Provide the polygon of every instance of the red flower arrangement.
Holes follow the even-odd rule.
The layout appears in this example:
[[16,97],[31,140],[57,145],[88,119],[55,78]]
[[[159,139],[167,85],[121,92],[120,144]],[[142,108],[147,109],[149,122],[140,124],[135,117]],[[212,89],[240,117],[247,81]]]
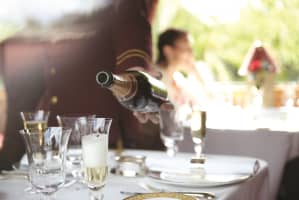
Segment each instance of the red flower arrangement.
[[267,51],[262,45],[260,41],[256,41],[253,45],[249,50],[243,62],[240,71],[239,69],[239,74],[242,75],[248,75],[250,82],[254,84],[257,88],[263,87],[264,86],[268,76],[273,76],[273,74],[277,72],[277,67],[273,60],[270,56]]
[[251,81],[253,81],[255,85],[258,89],[264,85],[266,76],[269,73],[274,73],[276,72],[276,68],[266,59],[253,59],[249,65],[248,68],[248,72],[250,73]]
[[258,94],[262,96],[263,106],[272,107],[273,105],[273,99],[272,97],[275,78],[275,74],[279,71],[278,67],[266,49],[260,41],[256,41],[250,48],[247,53],[245,57],[241,67],[238,73],[243,76],[247,76],[249,83],[260,91]]
[[259,60],[261,59],[256,59],[252,60],[252,61],[248,67],[248,71],[252,73],[257,73],[261,71],[267,71],[271,73],[275,73],[276,72],[276,68],[274,67],[265,59]]
[[246,57],[245,57],[239,72],[240,75],[247,75],[254,74],[262,72],[271,73],[276,73],[277,71],[277,67],[270,55],[269,55],[267,50],[265,48],[260,41],[255,41],[247,53]]

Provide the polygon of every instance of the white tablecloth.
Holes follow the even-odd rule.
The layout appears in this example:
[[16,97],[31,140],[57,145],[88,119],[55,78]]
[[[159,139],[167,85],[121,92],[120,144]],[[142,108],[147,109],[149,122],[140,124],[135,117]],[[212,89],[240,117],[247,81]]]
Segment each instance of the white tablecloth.
[[[146,192],[137,184],[140,182],[146,182],[164,189],[176,191],[182,190],[199,191],[208,191],[216,194],[218,200],[265,200],[269,199],[268,186],[268,170],[266,162],[259,160],[260,166],[258,173],[248,180],[239,184],[225,186],[206,188],[193,188],[187,187],[185,188],[156,183],[147,178],[128,178],[112,175],[109,176],[107,183],[104,189],[105,200],[116,200],[123,199],[127,196],[122,194],[119,191]],[[20,180],[12,179],[8,180],[0,180],[0,200],[33,199],[38,199],[38,195],[31,195],[23,191],[30,184],[25,180]],[[218,166],[219,170],[226,168],[229,166],[233,166],[234,170],[246,170],[251,168],[255,160],[252,158],[227,156],[214,156],[208,155],[208,161],[215,166]],[[88,199],[88,193],[86,187],[76,184],[68,188],[64,188],[56,193],[57,200],[69,199],[78,200]],[[147,164],[151,165],[165,162],[166,156],[164,152],[144,151],[129,151],[125,153],[132,155],[132,154],[147,155]],[[181,160],[176,164],[180,165],[184,164],[182,160],[189,160],[192,154],[180,154],[173,160]]]
[[[269,166],[269,177],[270,181],[269,186],[270,191],[270,196],[269,200],[274,200],[276,197],[286,162],[291,159],[299,155],[299,132],[277,131],[272,131],[267,129],[249,130],[226,130],[208,129],[205,141],[204,152],[211,154],[231,155],[250,156],[265,160]],[[190,135],[186,134],[185,141],[180,145],[182,151],[193,152],[193,147]]]

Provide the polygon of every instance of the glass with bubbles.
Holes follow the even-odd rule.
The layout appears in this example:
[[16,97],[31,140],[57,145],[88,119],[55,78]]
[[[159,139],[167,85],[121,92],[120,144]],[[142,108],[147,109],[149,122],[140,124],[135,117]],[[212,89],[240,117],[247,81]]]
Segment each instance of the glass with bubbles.
[[192,161],[196,161],[204,164],[205,158],[202,153],[203,148],[204,144],[204,140],[206,135],[206,111],[196,107],[193,107],[191,115],[190,125],[190,129],[192,138],[194,145],[195,156]]
[[102,200],[104,195],[103,196],[102,190],[105,185],[108,174],[108,143],[110,127],[113,119],[107,118],[94,118],[88,120],[88,124],[89,128],[88,133],[81,138],[82,142],[83,171],[84,177],[84,182],[89,189],[90,199],[95,200]]

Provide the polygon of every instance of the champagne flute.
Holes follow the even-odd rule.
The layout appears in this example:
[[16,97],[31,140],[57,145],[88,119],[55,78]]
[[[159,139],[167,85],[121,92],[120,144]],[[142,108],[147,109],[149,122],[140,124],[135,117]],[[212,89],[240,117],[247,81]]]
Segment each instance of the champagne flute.
[[[41,110],[37,110],[35,111],[24,111],[20,112],[20,115],[23,122],[23,127],[28,133],[32,132],[36,133],[35,136],[36,137],[31,137],[32,143],[39,143],[39,145],[42,145],[43,143],[43,134],[46,129],[47,129],[48,125],[48,120],[50,112],[48,111]],[[24,190],[28,192],[36,191],[34,187],[29,187]]]
[[23,137],[25,142],[27,157],[29,165],[29,181],[31,185],[35,190],[43,195],[43,199],[54,199],[53,195],[65,182],[65,160],[67,145],[71,131],[70,129],[64,129],[60,127],[49,127],[43,132],[42,137],[42,142],[39,141],[41,135],[39,130],[33,130],[25,129],[20,131],[20,133]]
[[82,178],[82,161],[81,142],[81,138],[82,136],[87,134],[88,130],[88,119],[96,118],[95,117],[95,115],[81,115],[75,116],[77,115],[57,115],[57,117],[58,125],[62,127],[69,128],[72,130],[70,136],[68,152],[66,157],[67,161],[67,165],[71,167],[71,171],[72,175],[78,183]]
[[172,157],[175,156],[178,151],[178,149],[177,142],[182,141],[184,137],[183,133],[184,133],[183,121],[181,117],[179,116],[179,112],[176,112],[178,111],[174,109],[172,110],[160,110],[160,136],[166,148],[166,152],[168,156]]
[[206,135],[206,111],[200,110],[200,109],[195,107],[195,108],[192,109],[190,126],[192,139],[194,144],[195,156],[195,158],[192,158],[191,162],[204,164],[203,163],[205,162],[205,158],[202,153],[202,151],[204,144],[204,139]]
[[88,120],[89,129],[87,135],[82,136],[82,150],[83,162],[84,178],[84,182],[87,186],[89,190],[90,198],[92,200],[102,200],[104,196],[102,192],[102,189],[105,185],[108,174],[108,144],[109,132],[112,120],[113,119],[107,118],[95,118]]

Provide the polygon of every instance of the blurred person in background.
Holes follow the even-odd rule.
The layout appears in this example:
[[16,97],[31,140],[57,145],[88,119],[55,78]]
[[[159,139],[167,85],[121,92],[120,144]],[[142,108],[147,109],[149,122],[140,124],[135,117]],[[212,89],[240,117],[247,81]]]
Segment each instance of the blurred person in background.
[[[109,141],[109,147],[115,147],[118,141],[122,140],[125,148],[160,148],[162,144],[159,140],[159,134],[142,132],[142,126],[131,112],[122,107],[113,96],[111,92],[98,86],[95,80],[97,72],[104,70],[120,73],[128,69],[149,70],[152,63],[152,53],[151,22],[157,2],[157,0],[114,0],[109,2],[106,6],[85,15],[72,15],[60,20],[51,27],[45,30],[31,29],[22,31],[19,35],[0,43],[0,66],[1,74],[4,80],[7,94],[7,119],[4,142],[0,154],[0,169],[11,169],[12,165],[20,160],[25,151],[22,139],[17,131],[23,128],[19,112],[39,109],[50,110],[49,126],[56,125],[56,115],[91,114],[113,118]],[[134,114],[146,122],[149,115],[138,114]]]
[[209,94],[204,85],[204,80],[201,75],[197,69],[190,40],[190,37],[186,31],[179,29],[170,28],[166,30],[159,35],[158,44],[158,51],[157,67],[161,74],[162,81],[165,83],[168,89],[170,98],[177,106],[180,106],[188,104],[193,105],[206,105],[208,98]]

